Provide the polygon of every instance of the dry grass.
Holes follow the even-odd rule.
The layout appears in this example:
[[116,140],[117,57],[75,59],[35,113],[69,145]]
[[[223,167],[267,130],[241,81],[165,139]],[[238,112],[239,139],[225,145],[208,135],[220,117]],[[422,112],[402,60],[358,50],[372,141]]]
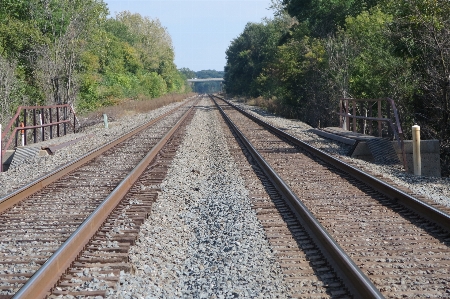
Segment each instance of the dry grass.
[[283,114],[283,108],[279,101],[275,99],[268,99],[261,97],[257,97],[259,98],[236,98],[238,102],[242,102],[248,105],[255,106],[259,107],[269,112],[277,114]]
[[245,103],[245,104],[259,107],[269,112],[279,116],[291,119],[299,119],[299,113],[298,108],[285,105],[278,99],[274,98],[266,99],[268,98],[259,97],[257,98],[240,98],[237,100]]
[[98,123],[103,122],[103,114],[107,115],[109,120],[113,121],[125,116],[130,116],[141,113],[145,113],[175,102],[180,102],[188,97],[195,95],[197,93],[189,93],[185,94],[168,94],[161,97],[147,100],[134,100],[128,99],[120,102],[113,106],[102,107],[95,111],[90,112],[80,117],[80,121],[83,127],[91,125]]

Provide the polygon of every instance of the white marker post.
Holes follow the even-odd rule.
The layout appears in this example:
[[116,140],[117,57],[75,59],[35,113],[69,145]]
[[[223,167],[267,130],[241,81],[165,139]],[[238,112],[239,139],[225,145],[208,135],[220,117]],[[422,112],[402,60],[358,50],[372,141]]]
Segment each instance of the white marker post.
[[108,129],[108,118],[106,114],[103,114],[104,120],[105,129]]
[[[25,146],[25,139],[24,130],[22,129],[20,130],[21,136],[21,143],[22,147]],[[24,127],[24,123],[22,121],[20,124],[20,127],[24,128],[22,127]]]
[[44,137],[44,129],[42,125],[43,125],[43,117],[42,113],[39,113],[40,117],[39,117],[41,129],[40,127],[41,135],[42,140],[40,141],[44,141],[42,137]]
[[413,157],[414,175],[416,175],[420,176],[421,174],[421,163],[420,142],[420,126],[416,125],[414,125],[413,127],[412,125],[413,145]]

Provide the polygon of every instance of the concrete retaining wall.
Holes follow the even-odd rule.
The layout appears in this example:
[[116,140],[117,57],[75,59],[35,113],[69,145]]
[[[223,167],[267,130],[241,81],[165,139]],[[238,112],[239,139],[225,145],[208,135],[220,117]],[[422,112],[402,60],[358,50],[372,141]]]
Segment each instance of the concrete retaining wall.
[[8,170],[9,166],[10,165],[14,155],[15,151],[16,150],[7,150],[4,157],[3,158],[3,162],[2,160],[3,166],[3,171],[4,171]]
[[[441,177],[440,163],[439,140],[421,140],[421,148],[422,168],[421,170],[422,176],[437,177]],[[355,148],[351,156],[351,157],[361,159],[366,161],[373,162],[373,158],[371,153],[365,141],[360,141]],[[412,140],[404,140],[407,164],[408,166],[408,173],[413,173],[413,153]],[[403,160],[400,147],[398,145],[397,141],[392,141],[400,161],[404,161]]]

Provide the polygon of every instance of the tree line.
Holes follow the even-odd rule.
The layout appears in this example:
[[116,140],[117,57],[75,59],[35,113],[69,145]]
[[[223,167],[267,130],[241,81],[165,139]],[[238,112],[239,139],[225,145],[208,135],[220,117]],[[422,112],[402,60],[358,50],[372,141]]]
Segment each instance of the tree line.
[[154,98],[167,93],[180,93],[188,90],[184,75],[176,69],[171,38],[166,30],[157,19],[152,19],[125,11],[112,18],[108,18],[108,6],[101,0],[0,0],[0,123],[6,124],[18,105],[73,104],[77,111],[89,111],[101,106],[114,104],[124,98],[142,100]]
[[226,52],[227,62],[225,69],[225,89],[228,94],[252,97],[260,97],[278,113],[298,118],[314,126],[335,126],[338,122],[337,111],[340,98],[361,98],[369,99],[390,97],[394,99],[399,109],[403,127],[409,137],[412,124],[420,124],[422,139],[440,139],[442,174],[446,176],[450,174],[450,2],[446,0],[344,0],[331,1],[311,0],[273,0],[274,19],[266,19],[259,23],[248,23],[241,34],[232,41]]

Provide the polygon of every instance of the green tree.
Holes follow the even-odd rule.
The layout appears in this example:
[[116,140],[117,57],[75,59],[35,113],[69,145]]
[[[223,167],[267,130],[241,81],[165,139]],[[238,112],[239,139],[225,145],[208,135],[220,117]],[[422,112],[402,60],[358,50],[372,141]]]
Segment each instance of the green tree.
[[116,18],[107,19],[108,10],[106,4],[101,0],[0,0],[0,72],[4,72],[0,95],[4,108],[7,100],[11,104],[3,111],[13,111],[19,102],[29,104],[60,103],[72,103],[80,109],[87,110],[112,103],[122,98],[149,98],[169,92],[182,92],[186,90],[185,80],[173,62],[174,54],[170,37],[159,21],[126,12],[119,13]]
[[224,71],[208,70],[202,70],[195,73],[197,78],[201,79],[214,78],[223,78],[224,74]]
[[188,68],[182,68],[180,70],[179,68],[179,72],[186,78],[184,79],[192,79],[196,77],[196,72]]
[[266,20],[262,23],[248,23],[240,36],[233,40],[226,52],[227,62],[224,75],[226,92],[232,94],[239,94],[251,96],[258,96],[262,94],[264,87],[257,83],[257,79],[261,74],[264,68],[273,61],[281,38],[288,32],[293,23],[292,19],[286,16],[282,16],[271,20]]
[[450,28],[450,2],[442,0],[417,0],[407,1],[403,0],[388,2],[386,6],[388,11],[396,15],[391,27],[393,39],[397,47],[397,53],[412,62],[414,74],[417,78],[417,89],[411,103],[411,112],[416,123],[421,125],[421,133],[423,137],[430,139],[439,139],[441,143],[441,157],[444,175],[450,175]]
[[86,50],[87,41],[94,30],[101,23],[102,19],[106,18],[107,10],[105,4],[98,0],[90,0],[86,1],[78,0],[50,0],[44,3],[34,3],[33,9],[33,13],[41,30],[48,36],[51,42],[35,49],[36,57],[34,69],[35,77],[38,85],[44,93],[47,100],[56,103],[75,103],[80,90],[79,73],[80,60],[84,51]]
[[388,24],[392,23],[394,16],[384,13],[378,9],[374,9],[369,12],[363,12],[359,15],[355,17],[347,17],[345,25],[345,32],[339,33],[345,35],[350,42],[350,46],[353,48],[350,66],[351,73],[349,85],[349,91],[351,95],[357,98],[379,98],[388,96],[397,99],[404,97],[410,96],[414,85],[414,81],[411,76],[410,65],[407,60],[395,55],[395,46],[389,38]]
[[314,36],[324,37],[335,32],[339,26],[344,26],[346,16],[356,16],[361,12],[374,6],[380,1],[376,0],[334,0],[330,1],[314,0],[282,0],[282,3],[288,13],[292,16],[297,18],[299,22],[308,24]]

